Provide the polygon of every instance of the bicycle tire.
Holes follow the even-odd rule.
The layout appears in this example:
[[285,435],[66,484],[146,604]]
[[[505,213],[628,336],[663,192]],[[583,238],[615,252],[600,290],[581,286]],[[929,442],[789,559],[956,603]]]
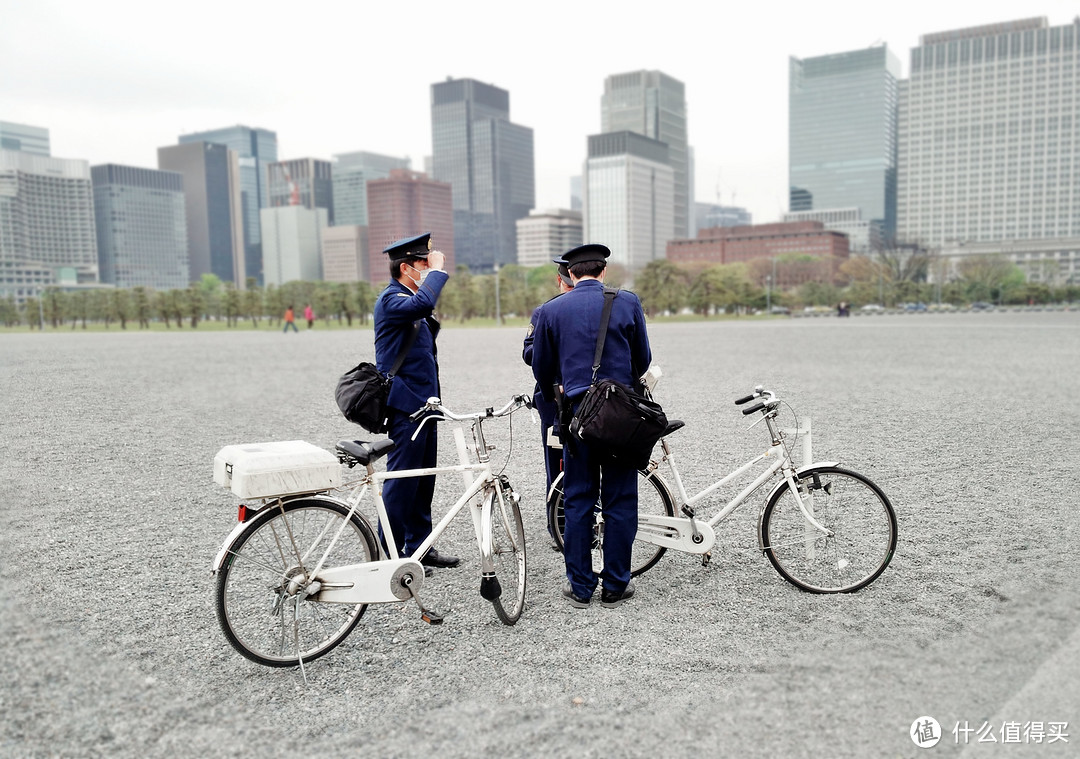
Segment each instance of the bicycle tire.
[[[313,568],[304,566],[305,561],[317,562],[350,510],[345,505],[317,498],[306,498],[273,505],[253,517],[250,524],[230,545],[217,577],[216,596],[217,617],[227,640],[239,653],[254,662],[271,667],[289,667],[321,657],[342,642],[356,626],[366,609],[366,604],[349,605],[320,603],[309,598],[301,602],[287,593],[288,580]],[[364,517],[354,512],[328,558],[326,566],[339,566],[377,560],[378,552],[374,534]]]
[[[657,473],[639,470],[638,492],[639,496],[639,514],[666,516],[675,516],[674,500],[666,483]],[[561,472],[556,479],[549,496],[547,506],[549,531],[559,551],[563,550],[564,540],[563,494],[561,484],[563,475]],[[654,566],[663,556],[667,549],[658,545],[644,541],[635,540],[632,547],[631,566],[631,577],[639,576]],[[595,527],[593,550],[602,554],[603,531],[599,521]],[[646,483],[651,487],[642,487]]]
[[526,570],[527,565],[525,535],[519,504],[504,490],[501,495],[495,491],[489,496],[491,502],[492,557],[495,574],[502,592],[492,600],[496,614],[505,625],[515,625],[523,611],[527,581]]
[[847,593],[859,590],[875,580],[890,563],[897,545],[897,521],[892,505],[882,490],[865,476],[839,467],[826,466],[808,469],[797,476],[801,498],[805,492],[812,496],[813,516],[834,534],[824,536],[805,519],[786,481],[770,498],[761,516],[761,540],[766,556],[783,578],[804,591],[815,593]]

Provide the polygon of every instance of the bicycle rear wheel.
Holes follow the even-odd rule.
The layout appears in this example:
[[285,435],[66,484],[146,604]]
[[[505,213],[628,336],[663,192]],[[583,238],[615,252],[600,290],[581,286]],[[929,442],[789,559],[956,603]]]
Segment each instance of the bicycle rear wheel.
[[504,485],[501,495],[493,490],[491,497],[491,518],[492,556],[495,574],[502,592],[491,600],[497,615],[505,625],[514,625],[523,611],[526,586],[526,552],[524,528],[519,506],[508,487]]
[[[674,516],[674,501],[666,484],[655,472],[639,471],[638,486],[638,515]],[[563,510],[562,472],[555,482],[548,500],[548,517],[549,531],[552,535],[559,551],[563,551],[563,541],[565,522]],[[662,557],[667,549],[645,541],[635,540],[632,547],[631,566],[631,576],[638,576],[654,566]],[[593,545],[594,557],[602,561],[603,535],[603,523],[598,504]]]
[[316,659],[333,649],[352,631],[367,607],[363,604],[349,605],[322,603],[296,593],[324,554],[344,522],[345,527],[323,565],[329,567],[375,561],[379,557],[374,536],[366,520],[357,513],[348,518],[348,508],[333,501],[309,498],[270,506],[253,518],[249,526],[230,546],[217,578],[216,601],[218,619],[229,643],[246,658],[266,666],[285,667]]
[[766,555],[782,577],[803,590],[816,593],[853,592],[866,586],[883,572],[893,557],[897,542],[897,525],[895,513],[887,497],[874,483],[860,474],[837,467],[815,467],[797,475],[799,494],[818,522],[831,531],[832,535],[824,535],[806,520],[786,482],[773,494],[762,513],[761,536]]

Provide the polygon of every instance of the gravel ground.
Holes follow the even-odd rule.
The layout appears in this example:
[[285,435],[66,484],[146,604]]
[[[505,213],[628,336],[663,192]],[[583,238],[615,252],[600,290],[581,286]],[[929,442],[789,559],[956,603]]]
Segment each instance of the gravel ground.
[[[333,756],[360,750],[378,758],[438,752],[445,756],[920,756],[907,734],[916,717],[933,715],[947,732],[934,753],[959,756],[963,749],[948,732],[954,724],[1026,719],[1070,722],[1070,742],[1028,747],[1041,756],[1067,756],[1080,742],[1080,698],[1076,679],[1055,677],[1057,658],[1079,649],[1080,612],[1076,483],[1080,445],[1080,316],[1076,312],[963,314],[653,325],[654,360],[665,370],[657,398],[688,426],[672,438],[691,489],[764,447],[760,426],[750,432],[731,400],[763,382],[813,422],[815,459],[837,459],[872,478],[891,496],[900,521],[899,551],[887,572],[865,591],[840,598],[808,595],[786,584],[754,548],[757,508],[745,507],[720,526],[712,565],[671,553],[637,582],[638,596],[617,609],[572,610],[561,599],[562,558],[549,549],[544,523],[539,432],[523,414],[491,431],[526,512],[530,587],[520,624],[505,628],[477,592],[478,566],[469,520],[458,519],[439,545],[466,558],[463,569],[439,571],[425,586],[425,601],[448,616],[442,627],[425,626],[414,605],[372,606],[352,637],[308,668],[307,686],[297,670],[263,669],[230,649],[213,616],[211,560],[234,522],[236,501],[212,482],[212,457],[225,444],[302,438],[326,448],[361,431],[339,417],[331,395],[337,375],[372,352],[370,331],[34,334],[0,335],[3,453],[0,457],[0,704],[0,757]],[[520,356],[521,329],[450,329],[439,336],[445,401],[458,411],[498,404],[533,385]],[[437,512],[452,500],[449,479],[437,492]],[[442,452],[454,448],[446,429]]]

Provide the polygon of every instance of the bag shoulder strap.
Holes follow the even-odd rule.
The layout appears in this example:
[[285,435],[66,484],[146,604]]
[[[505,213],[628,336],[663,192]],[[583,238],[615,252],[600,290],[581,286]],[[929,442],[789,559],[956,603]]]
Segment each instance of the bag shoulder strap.
[[420,327],[420,322],[418,321],[413,323],[413,328],[405,344],[399,353],[390,371],[387,376],[388,380],[393,378],[400,369],[409,351],[415,342],[417,338]]
[[605,287],[603,292],[604,296],[604,302],[592,367],[592,376],[591,383],[595,384],[597,375],[601,362],[602,355],[614,300],[619,291],[616,289]]

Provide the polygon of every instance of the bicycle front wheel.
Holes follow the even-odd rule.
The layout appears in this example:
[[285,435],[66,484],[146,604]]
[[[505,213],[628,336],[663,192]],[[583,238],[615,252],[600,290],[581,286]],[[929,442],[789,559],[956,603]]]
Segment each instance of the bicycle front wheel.
[[815,519],[832,534],[824,535],[806,519],[787,483],[781,486],[768,501],[761,518],[761,536],[766,555],[782,577],[801,589],[816,593],[853,592],[866,586],[883,572],[893,557],[897,542],[897,521],[892,505],[878,486],[860,474],[837,467],[814,467],[798,474],[796,480],[800,497]]
[[[322,603],[297,591],[310,579],[310,573],[322,558],[325,568],[378,560],[375,538],[366,520],[340,503],[310,498],[271,505],[253,518],[249,528],[240,534],[229,548],[217,579],[216,601],[218,618],[228,642],[244,657],[266,666],[285,667],[316,659],[333,649],[350,633],[360,619],[367,606]],[[327,550],[340,530],[341,534],[328,554]]]
[[[674,516],[674,501],[666,484],[656,473],[640,470],[638,480],[638,511],[640,515]],[[562,472],[560,473],[549,496],[548,505],[548,517],[549,529],[559,551],[563,551],[565,520],[563,510]],[[666,552],[666,548],[641,540],[635,540],[632,546],[631,567],[631,576],[638,576],[654,566]],[[603,523],[598,504],[594,533],[593,550],[598,560],[602,560],[603,546]]]
[[500,493],[494,491],[491,496],[491,521],[492,555],[495,574],[502,592],[491,600],[497,615],[505,625],[514,625],[523,611],[526,586],[526,552],[523,522],[517,500],[511,496],[512,491],[504,490]]

